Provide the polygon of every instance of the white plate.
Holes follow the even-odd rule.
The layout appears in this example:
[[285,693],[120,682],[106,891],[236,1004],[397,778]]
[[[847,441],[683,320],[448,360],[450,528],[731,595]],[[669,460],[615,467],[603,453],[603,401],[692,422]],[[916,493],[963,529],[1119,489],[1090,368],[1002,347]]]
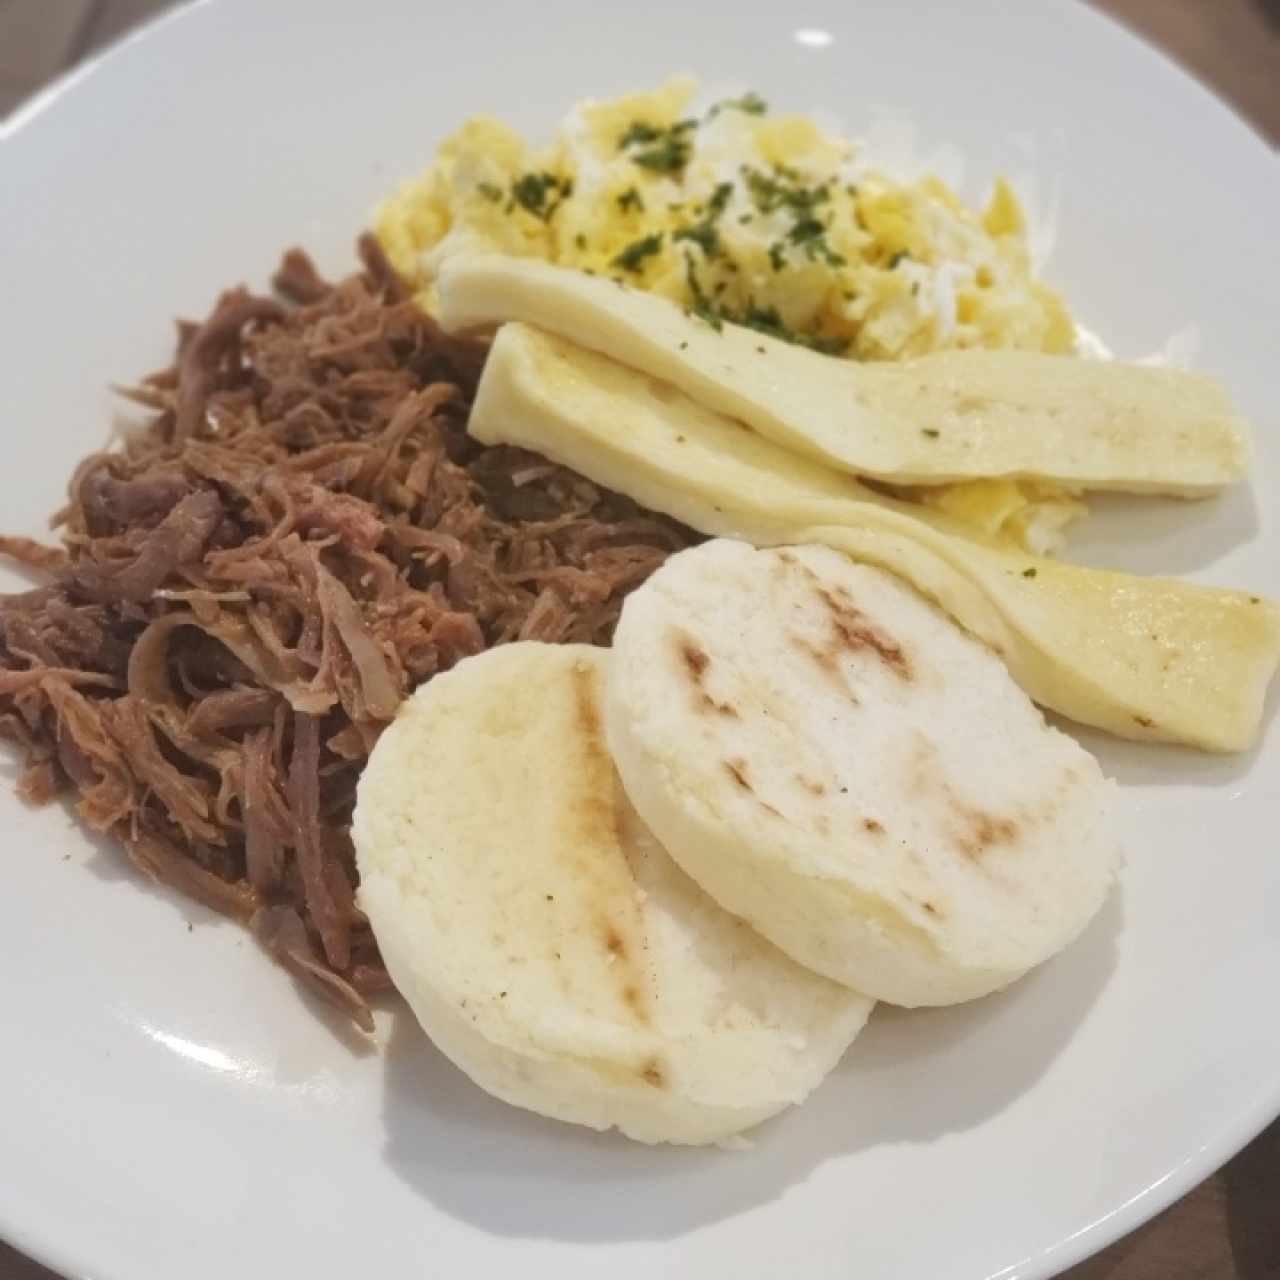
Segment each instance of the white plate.
[[[407,1018],[385,1019],[386,1053],[360,1048],[312,1010],[242,932],[139,882],[113,849],[95,847],[61,809],[27,812],[3,789],[4,1054],[0,1054],[0,1232],[62,1270],[112,1280],[281,1275],[648,1277],[876,1276],[922,1280],[1049,1275],[1130,1229],[1206,1175],[1280,1110],[1280,1021],[1266,992],[1280,968],[1280,874],[1274,810],[1280,739],[1273,725],[1260,752],[1228,761],[1087,739],[1123,783],[1128,859],[1122,889],[1079,945],[1010,992],[963,1009],[909,1014],[885,1010],[810,1104],[763,1128],[751,1153],[647,1149],[539,1120],[489,1100],[438,1057]],[[925,143],[954,143],[967,156],[973,192],[997,170],[1033,175],[1057,206],[1059,234],[1049,273],[1121,355],[1147,353],[1188,323],[1202,334],[1199,364],[1223,376],[1262,429],[1253,490],[1207,506],[1108,503],[1082,551],[1096,560],[1280,593],[1275,500],[1278,166],[1264,145],[1202,89],[1083,5],[825,0],[601,5],[579,0],[511,4],[228,0],[200,5],[132,41],[19,115],[0,143],[1,344],[7,457],[3,525],[37,532],[79,456],[102,442],[111,410],[104,386],[165,359],[172,315],[200,313],[229,281],[263,282],[282,246],[301,241],[339,272],[372,201],[468,113],[490,109],[531,130],[549,129],[574,97],[642,86],[681,68],[861,127],[887,113],[913,119]]]

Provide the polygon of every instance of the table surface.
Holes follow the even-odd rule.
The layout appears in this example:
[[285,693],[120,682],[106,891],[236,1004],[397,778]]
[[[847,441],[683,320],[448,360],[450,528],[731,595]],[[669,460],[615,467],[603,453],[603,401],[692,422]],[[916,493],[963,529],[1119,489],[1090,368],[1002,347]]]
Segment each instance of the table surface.
[[[1219,1172],[1151,1223],[1067,1274],[1066,1280],[1280,1280],[1280,1120]],[[1096,4],[1166,50],[1231,104],[1274,144],[1280,143],[1280,0],[1095,0]],[[0,118],[48,79],[169,5],[170,0],[0,0]],[[58,1280],[53,1274],[0,1243],[0,1280]]]

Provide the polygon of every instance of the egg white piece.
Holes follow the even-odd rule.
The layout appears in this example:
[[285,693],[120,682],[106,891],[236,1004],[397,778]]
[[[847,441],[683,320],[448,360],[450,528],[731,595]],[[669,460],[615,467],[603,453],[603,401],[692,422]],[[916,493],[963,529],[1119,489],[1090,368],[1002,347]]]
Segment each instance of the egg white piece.
[[674,858],[714,898],[809,968],[889,1002],[909,1006],[957,1003],[1005,986],[1073,941],[1100,908],[1113,881],[1119,853],[1111,815],[1113,789],[1091,755],[1046,722],[997,658],[895,577],[815,545],[764,550],[722,539],[674,556],[627,600],[617,632],[606,706],[609,743],[629,798]]
[[602,722],[606,652],[597,648],[519,643],[493,649],[432,680],[408,701],[378,742],[360,782],[353,830],[361,878],[360,899],[396,985],[438,1047],[482,1088],[513,1105],[601,1130],[613,1127],[643,1142],[706,1143],[724,1140],[804,1098],[832,1068],[868,1018],[871,1000],[806,970],[714,903],[673,862],[629,806],[606,750]]

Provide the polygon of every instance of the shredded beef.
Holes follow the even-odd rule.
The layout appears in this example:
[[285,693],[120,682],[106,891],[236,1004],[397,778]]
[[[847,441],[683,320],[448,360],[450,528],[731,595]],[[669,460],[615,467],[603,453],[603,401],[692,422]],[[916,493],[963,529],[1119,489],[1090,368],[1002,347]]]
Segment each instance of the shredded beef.
[[0,552],[47,584],[0,600],[0,736],[17,745],[27,760],[19,791],[35,803],[70,790],[87,825],[115,834],[140,870],[247,924],[286,967],[367,1030],[372,1024],[366,997],[391,985],[367,923],[355,904],[357,875],[349,831],[359,769],[401,700],[425,679],[492,645],[519,639],[608,644],[623,597],[694,535],[571,472],[518,449],[482,447],[465,435],[466,417],[487,349],[482,341],[450,338],[416,307],[372,237],[361,237],[362,273],[330,285],[299,249],[287,253],[273,281],[284,302],[231,289],[201,325],[180,325],[175,363],[124,393],[152,415],[116,449],[87,457],[73,475],[57,548],[20,538],[0,538]]

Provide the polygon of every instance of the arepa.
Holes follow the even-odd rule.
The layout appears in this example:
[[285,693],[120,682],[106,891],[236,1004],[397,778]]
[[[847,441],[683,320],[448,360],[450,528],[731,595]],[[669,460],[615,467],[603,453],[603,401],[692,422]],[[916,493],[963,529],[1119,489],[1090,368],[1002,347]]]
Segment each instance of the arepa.
[[1093,758],[1070,737],[1049,726],[997,659],[897,578],[816,545],[763,550],[721,539],[673,556],[624,605],[610,670],[607,723],[610,748],[632,803],[674,858],[715,899],[811,969],[889,1002],[907,1006],[948,1004],[974,998],[1008,984],[1070,943],[1098,911],[1112,883],[1119,849],[1111,818],[1112,789]]
[[471,658],[418,690],[379,740],[360,782],[353,829],[361,878],[360,898],[394,981],[437,1046],[481,1087],[514,1105],[597,1129],[614,1127],[644,1142],[704,1143],[724,1139],[803,1099],[833,1066],[865,1023],[872,1001],[803,968],[713,902],[678,868],[634,815],[603,744],[603,681],[609,654],[597,648],[516,643]]

